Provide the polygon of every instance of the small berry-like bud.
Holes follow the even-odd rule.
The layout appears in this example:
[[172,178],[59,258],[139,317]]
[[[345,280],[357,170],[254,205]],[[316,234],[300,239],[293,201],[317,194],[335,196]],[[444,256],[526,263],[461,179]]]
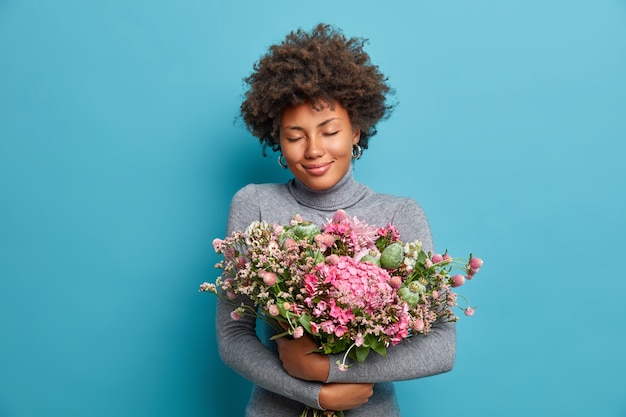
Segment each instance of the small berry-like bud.
[[443,261],[444,260],[442,255],[438,254],[434,254],[431,259],[434,264],[436,264]]
[[418,319],[414,321],[413,326],[413,330],[419,332],[423,331],[424,327],[424,323],[423,320],[419,319]]
[[273,286],[276,282],[277,280],[276,274],[272,272],[264,272],[263,274],[259,273],[259,274],[262,278],[265,285],[269,287]]
[[275,317],[279,315],[280,313],[279,308],[274,304],[273,304],[268,307],[268,311],[270,315]]
[[481,258],[475,257],[469,261],[469,267],[473,270],[477,271],[483,264],[483,260]]
[[464,276],[460,274],[457,274],[451,277],[451,283],[452,287],[458,287],[464,284],[465,282],[465,278]]
[[298,326],[294,331],[293,333],[293,337],[296,339],[301,338],[304,334],[304,330],[302,326]]
[[389,284],[392,288],[397,289],[398,289],[401,287],[402,283],[402,278],[399,276],[394,276],[389,280]]

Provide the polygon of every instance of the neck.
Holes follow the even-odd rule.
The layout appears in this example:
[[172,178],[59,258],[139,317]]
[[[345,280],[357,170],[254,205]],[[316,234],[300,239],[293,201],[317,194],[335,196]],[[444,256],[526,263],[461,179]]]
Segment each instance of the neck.
[[363,198],[368,193],[369,188],[364,185],[357,182],[353,177],[352,166],[350,166],[345,174],[340,181],[330,188],[325,190],[314,190],[309,188],[295,178],[290,181],[288,185],[290,192],[299,203],[305,206],[319,210],[325,210],[329,211],[343,209],[350,207]]

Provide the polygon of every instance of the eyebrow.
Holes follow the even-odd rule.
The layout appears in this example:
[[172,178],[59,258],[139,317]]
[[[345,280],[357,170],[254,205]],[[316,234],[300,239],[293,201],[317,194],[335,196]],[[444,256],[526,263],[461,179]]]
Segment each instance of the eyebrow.
[[[328,119],[327,119],[318,124],[317,127],[322,127],[327,124],[334,120],[340,120],[340,117],[333,117]],[[296,125],[289,125],[284,127],[284,129],[300,130],[304,130],[304,128]]]

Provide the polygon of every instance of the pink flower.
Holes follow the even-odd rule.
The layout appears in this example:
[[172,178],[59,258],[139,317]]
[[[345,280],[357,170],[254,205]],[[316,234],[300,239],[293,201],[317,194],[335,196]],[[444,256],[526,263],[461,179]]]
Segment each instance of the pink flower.
[[390,286],[395,289],[399,289],[401,287],[402,283],[402,277],[398,276],[394,276],[390,278],[389,283]]
[[478,269],[480,269],[483,264],[483,260],[482,259],[477,257],[473,257],[469,262],[469,265],[472,270],[478,271]]
[[318,324],[314,322],[311,322],[311,326],[312,332],[314,335],[318,334],[321,328],[322,327]]
[[[263,318],[282,322],[293,319],[288,329],[294,338],[301,338],[307,333],[313,334],[322,351],[334,354],[342,353],[346,356],[338,368],[344,371],[350,366],[346,364],[347,357],[357,360],[360,356],[354,354],[372,342],[385,349],[413,335],[429,333],[437,320],[457,320],[452,308],[463,310],[466,316],[474,315],[474,307],[459,308],[455,288],[472,279],[483,263],[481,259],[470,256],[467,262],[458,262],[447,253],[429,253],[424,251],[420,241],[403,242],[396,227],[390,224],[385,227],[370,226],[356,217],[350,217],[344,210],[338,210],[325,224],[318,227],[298,215],[294,215],[290,224],[272,226],[264,222],[254,222],[244,230],[234,232],[224,239],[215,239],[212,243],[214,249],[223,259],[215,266],[223,271],[216,285],[216,294],[231,298],[246,297],[254,304],[255,310],[248,310],[242,306],[231,312],[231,318],[236,321],[250,315],[266,314]],[[376,262],[381,255],[381,249],[397,242],[405,256],[405,261],[393,270],[393,276]],[[404,296],[406,282],[411,282],[420,287],[410,305]],[[288,231],[296,226],[311,231],[305,239]],[[210,284],[202,284],[201,290],[212,291]],[[306,317],[306,328],[298,322]]]
[[331,264],[336,264],[338,263],[340,258],[339,255],[335,254],[332,254],[326,257],[326,262],[330,263]]
[[279,315],[280,315],[279,307],[274,304],[272,304],[268,306],[268,311],[270,315],[275,317]]
[[276,274],[272,272],[263,271],[259,271],[258,275],[263,279],[263,283],[267,286],[270,287],[276,284],[277,278]]
[[307,274],[304,280],[305,288],[308,294],[313,294],[316,290],[318,285],[318,281],[316,276],[312,274]]
[[333,334],[335,329],[333,322],[328,320],[321,323],[320,324],[320,329],[326,333],[329,334]]
[[377,229],[377,234],[382,237],[384,237],[390,239],[391,244],[400,240],[400,234],[396,227],[391,224],[389,224],[385,227],[381,227]]
[[296,240],[292,238],[288,238],[284,241],[283,245],[286,251],[296,251],[298,248],[298,244]]
[[416,319],[413,323],[413,330],[414,330],[418,332],[424,331],[423,330],[425,326],[424,321],[420,319]]
[[304,330],[302,326],[298,326],[295,330],[294,328],[293,337],[296,339],[301,338],[304,334]]
[[326,310],[327,306],[326,302],[324,300],[320,300],[322,301],[319,301],[313,310],[313,315],[317,317],[321,316]]
[[346,221],[347,217],[346,212],[343,210],[337,210],[334,214],[332,218],[332,222],[337,223],[341,223],[345,221]]
[[334,332],[337,337],[341,337],[346,333],[348,332],[348,328],[344,325],[340,325],[335,328],[335,332]]
[[320,233],[314,237],[314,241],[319,244],[323,252],[327,248],[332,246],[335,242],[335,238],[333,235],[325,233]]
[[342,325],[350,322],[354,318],[354,314],[350,310],[341,308],[333,303],[334,299],[331,299],[330,316],[336,319]]
[[464,276],[460,274],[457,274],[451,277],[451,283],[452,287],[458,287],[464,284],[465,282],[465,278]]
[[214,249],[216,252],[220,252],[224,242],[222,239],[217,238],[212,241],[212,245]]

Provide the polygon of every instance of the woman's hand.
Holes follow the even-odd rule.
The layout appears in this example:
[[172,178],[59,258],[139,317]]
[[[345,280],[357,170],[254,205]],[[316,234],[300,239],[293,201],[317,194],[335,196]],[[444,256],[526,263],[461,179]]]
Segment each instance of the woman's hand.
[[325,382],[328,378],[330,370],[330,363],[328,355],[314,353],[318,348],[317,344],[309,337],[305,335],[296,339],[288,339],[283,337],[276,339],[279,353],[279,357],[287,373],[292,376],[301,379],[311,381]]
[[373,393],[373,384],[369,383],[330,383],[322,385],[319,396],[319,404],[326,410],[346,410],[356,408],[366,403]]

